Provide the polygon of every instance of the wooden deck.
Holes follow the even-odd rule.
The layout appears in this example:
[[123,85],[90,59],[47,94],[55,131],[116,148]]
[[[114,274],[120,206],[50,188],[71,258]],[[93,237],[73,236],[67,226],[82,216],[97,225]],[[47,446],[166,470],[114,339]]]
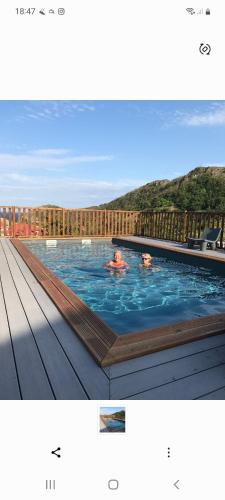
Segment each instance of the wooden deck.
[[95,399],[99,400],[122,399],[225,399],[225,333],[124,362],[118,363],[106,368],[99,367],[83,344],[65,320],[10,241],[6,239],[0,239],[0,399],[77,399]]

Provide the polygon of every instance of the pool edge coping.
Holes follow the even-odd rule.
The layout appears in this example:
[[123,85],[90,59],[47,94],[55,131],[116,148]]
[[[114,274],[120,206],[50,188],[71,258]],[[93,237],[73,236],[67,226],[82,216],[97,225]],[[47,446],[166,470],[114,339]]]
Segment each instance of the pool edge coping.
[[[66,285],[39,260],[19,239],[11,238],[10,240],[13,245],[39,283],[56,306],[75,333],[80,338],[99,365],[103,367],[109,366],[113,364],[149,354],[155,352],[184,344],[196,340],[224,333],[225,329],[225,313],[207,316],[195,319],[149,329],[134,333],[128,333],[120,336],[113,330],[98,316]],[[141,246],[163,248],[165,251],[165,246],[160,247],[159,243],[154,244],[133,242],[125,238],[112,238],[112,242],[124,244],[124,242]],[[178,251],[166,248],[172,253]],[[210,259],[217,260],[212,257],[210,255]]]

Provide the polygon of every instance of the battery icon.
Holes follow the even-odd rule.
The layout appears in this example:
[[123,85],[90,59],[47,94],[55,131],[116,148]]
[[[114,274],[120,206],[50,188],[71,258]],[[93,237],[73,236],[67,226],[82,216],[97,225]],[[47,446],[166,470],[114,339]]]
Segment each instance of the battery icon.
[[205,13],[207,14],[205,15],[210,15],[211,13],[209,8],[207,8]]

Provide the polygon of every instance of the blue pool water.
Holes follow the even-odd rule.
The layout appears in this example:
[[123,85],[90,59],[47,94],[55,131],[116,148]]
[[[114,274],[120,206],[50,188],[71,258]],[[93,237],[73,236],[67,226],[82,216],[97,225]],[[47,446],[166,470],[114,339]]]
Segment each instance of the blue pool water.
[[181,263],[164,258],[154,257],[153,265],[160,266],[160,272],[152,272],[147,269],[140,269],[139,265],[141,252],[121,247],[124,259],[129,263],[130,269],[123,273],[109,271],[103,268],[104,263],[112,258],[114,252],[117,247],[110,242],[93,242],[89,245],[82,245],[81,242],[58,241],[56,247],[47,247],[45,241],[25,241],[26,246],[50,269],[65,283],[95,312],[110,326],[119,334],[137,331],[153,327],[177,322],[217,313],[225,312],[225,276],[219,276],[209,269]]
[[125,422],[117,420],[111,419],[107,419],[105,422],[108,430],[115,431],[125,431]]

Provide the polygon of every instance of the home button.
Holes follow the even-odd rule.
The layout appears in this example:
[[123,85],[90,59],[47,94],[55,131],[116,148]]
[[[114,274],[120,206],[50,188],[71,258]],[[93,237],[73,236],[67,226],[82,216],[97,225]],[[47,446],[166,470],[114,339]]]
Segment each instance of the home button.
[[116,479],[110,479],[108,482],[108,488],[111,490],[117,490],[119,487],[119,481]]

